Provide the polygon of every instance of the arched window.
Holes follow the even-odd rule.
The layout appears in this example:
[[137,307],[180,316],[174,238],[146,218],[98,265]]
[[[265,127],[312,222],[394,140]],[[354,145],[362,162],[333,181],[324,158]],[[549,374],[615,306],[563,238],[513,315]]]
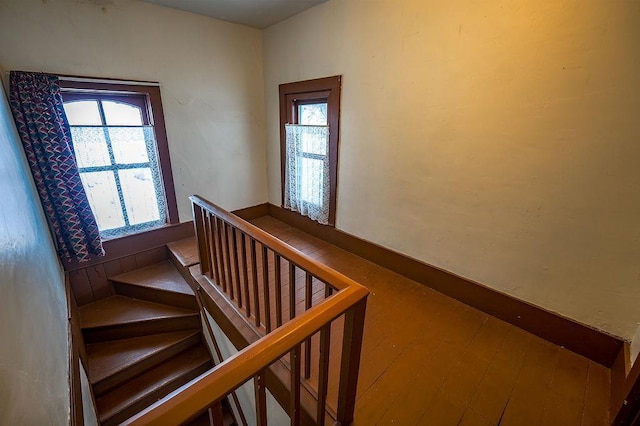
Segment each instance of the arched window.
[[[154,110],[157,106],[151,104],[149,90],[159,88],[132,86],[138,90],[134,92],[130,86],[115,88],[110,84],[93,90],[82,87],[68,87],[87,84],[64,82],[63,87],[64,107],[71,130],[73,146],[83,184],[103,238],[113,238],[154,228],[178,221],[169,161],[160,157],[163,153],[168,155],[163,124],[160,129],[154,126]],[[159,150],[158,135],[161,130],[165,150]]]

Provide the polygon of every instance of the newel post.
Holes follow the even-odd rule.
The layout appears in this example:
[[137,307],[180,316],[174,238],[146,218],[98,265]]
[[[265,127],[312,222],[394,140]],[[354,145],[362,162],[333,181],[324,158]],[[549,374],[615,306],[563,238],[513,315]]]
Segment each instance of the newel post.
[[195,230],[195,232],[197,239],[201,274],[205,275],[209,270],[209,258],[206,246],[206,238],[204,226],[204,216],[202,207],[201,207],[192,201],[193,218]]
[[362,346],[366,306],[367,299],[365,297],[346,312],[345,317],[343,339],[337,412],[337,420],[338,424],[345,426],[353,423],[358,378]]

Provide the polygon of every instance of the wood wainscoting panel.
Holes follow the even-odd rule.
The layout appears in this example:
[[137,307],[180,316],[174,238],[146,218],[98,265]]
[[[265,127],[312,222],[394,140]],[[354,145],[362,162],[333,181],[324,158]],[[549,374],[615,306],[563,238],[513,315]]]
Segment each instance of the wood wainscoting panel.
[[80,328],[77,305],[70,282],[69,274],[65,273],[65,290],[67,306],[68,322],[68,344],[69,366],[70,408],[70,422],[71,426],[79,426],[84,424],[84,419],[82,395],[82,390],[80,374],[80,363],[83,362],[86,366],[87,356],[86,351]]
[[181,224],[170,225],[132,235],[105,241],[103,243],[103,247],[105,251],[105,256],[101,257],[97,257],[87,262],[68,262],[63,260],[63,265],[66,271],[72,271],[85,268],[93,265],[102,264],[111,260],[133,255],[152,249],[164,246],[169,243],[193,236],[194,232],[193,221],[179,223]]
[[103,243],[106,255],[84,263],[70,262],[63,264],[69,275],[70,286],[78,306],[82,306],[113,295],[114,291],[109,278],[127,272],[161,262],[168,259],[168,250],[166,244],[194,236],[193,222],[186,222],[178,225],[172,225],[138,234],[107,241]]

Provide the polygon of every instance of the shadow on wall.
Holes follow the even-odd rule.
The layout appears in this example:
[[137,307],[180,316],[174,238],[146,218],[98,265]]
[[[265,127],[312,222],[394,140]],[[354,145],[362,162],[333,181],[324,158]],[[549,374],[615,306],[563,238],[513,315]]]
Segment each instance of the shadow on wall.
[[63,272],[56,255],[52,240],[26,162],[4,92],[4,88],[0,87],[0,183],[0,278],[0,291],[3,295],[0,302],[0,339],[3,343],[0,347],[0,424],[38,424],[67,425],[69,420],[69,398],[67,332],[67,313]]

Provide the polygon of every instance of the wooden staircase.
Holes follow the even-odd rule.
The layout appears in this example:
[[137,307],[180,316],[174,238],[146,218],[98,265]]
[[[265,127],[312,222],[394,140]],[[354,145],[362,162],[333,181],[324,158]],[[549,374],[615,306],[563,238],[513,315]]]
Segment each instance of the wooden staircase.
[[[200,316],[197,301],[191,288],[171,262],[166,260],[160,263],[111,277],[114,295],[80,307],[79,315],[83,338],[86,344],[87,372],[93,390],[99,422],[103,425],[118,424],[214,366],[211,355],[203,340]],[[193,423],[205,425],[209,421],[206,413]]]

